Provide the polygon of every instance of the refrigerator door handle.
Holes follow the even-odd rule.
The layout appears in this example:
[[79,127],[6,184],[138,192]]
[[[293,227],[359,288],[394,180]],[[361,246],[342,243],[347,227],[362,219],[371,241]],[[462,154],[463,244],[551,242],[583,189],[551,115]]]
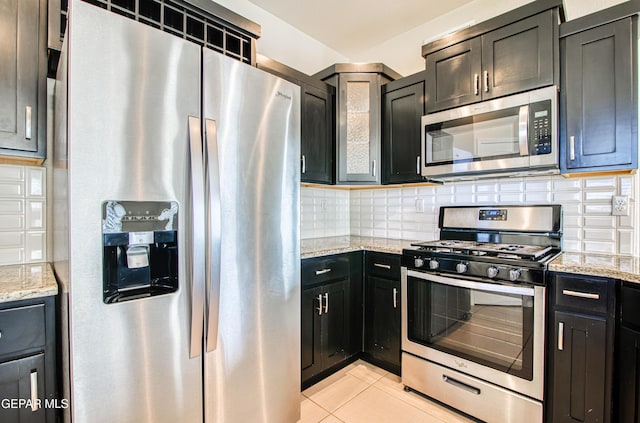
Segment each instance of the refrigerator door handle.
[[202,355],[202,338],[204,322],[205,278],[205,224],[204,173],[202,147],[201,120],[197,117],[189,116],[188,125],[189,131],[191,194],[191,236],[191,279],[192,283],[191,312],[191,328],[189,357],[194,358]]
[[221,194],[219,164],[217,130],[217,124],[215,120],[205,119],[205,129],[207,164],[208,221],[207,234],[207,294],[208,298],[206,340],[206,352],[214,351],[217,347],[219,315],[220,278],[221,264]]

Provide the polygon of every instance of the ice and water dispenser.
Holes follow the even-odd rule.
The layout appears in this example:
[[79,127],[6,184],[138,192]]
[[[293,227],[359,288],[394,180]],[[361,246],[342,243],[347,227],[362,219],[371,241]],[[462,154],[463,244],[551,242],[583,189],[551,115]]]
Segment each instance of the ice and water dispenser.
[[103,258],[103,301],[108,304],[175,292],[178,288],[178,203],[172,202],[105,201],[102,206]]

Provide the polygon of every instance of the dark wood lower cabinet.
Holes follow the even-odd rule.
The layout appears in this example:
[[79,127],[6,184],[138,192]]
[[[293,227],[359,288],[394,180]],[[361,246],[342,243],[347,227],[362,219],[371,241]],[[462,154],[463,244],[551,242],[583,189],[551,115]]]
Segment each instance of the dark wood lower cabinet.
[[366,282],[366,297],[365,326],[366,330],[365,337],[365,352],[379,365],[396,374],[400,374],[400,281],[381,278],[374,276],[368,276]]
[[0,421],[16,423],[38,423],[47,421],[45,396],[45,362],[44,353],[7,362],[0,364],[0,397],[3,402],[0,406]]
[[57,422],[57,408],[65,405],[57,396],[55,316],[55,296],[0,303],[0,422],[14,423]]
[[618,358],[617,369],[618,367],[617,377],[618,381],[617,386],[617,422],[622,423],[640,423],[640,332],[623,326],[620,329]]
[[347,359],[349,325],[350,321],[347,317],[350,311],[348,301],[349,293],[348,278],[314,288],[303,290],[302,299],[302,348],[301,352],[302,362],[302,377],[303,381]]
[[555,367],[553,383],[553,390],[554,394],[553,423],[571,422],[605,422],[605,406],[606,356],[607,352],[606,341],[606,319],[602,317],[590,316],[572,313],[556,311],[553,316],[557,334],[554,338],[558,341],[554,349],[554,359]]
[[302,267],[301,346],[301,376],[303,389],[321,379],[325,376],[347,364],[349,359],[357,357],[362,347],[362,292],[361,285],[362,263],[361,252],[357,252],[303,260]]
[[400,271],[401,261],[400,255],[366,251],[365,264],[364,343],[363,358],[368,361],[395,374],[400,375],[401,367],[400,337],[401,313]]
[[564,273],[552,273],[548,287],[550,294],[550,306],[547,345],[548,372],[545,399],[547,423],[605,423],[612,422],[612,404],[616,295],[617,280],[606,278]]

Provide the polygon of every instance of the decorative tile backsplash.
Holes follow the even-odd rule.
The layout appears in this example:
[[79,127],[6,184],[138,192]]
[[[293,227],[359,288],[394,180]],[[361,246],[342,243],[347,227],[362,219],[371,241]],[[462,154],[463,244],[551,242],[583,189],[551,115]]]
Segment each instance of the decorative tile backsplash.
[[40,167],[5,165],[0,165],[0,265],[46,261],[46,168]]
[[301,191],[301,235],[302,239],[318,238],[336,236],[350,235],[349,195],[349,191],[345,190],[326,189],[316,188],[305,188],[303,187]]
[[[510,178],[450,183],[440,186],[431,186],[342,191],[328,189],[302,188],[302,238],[309,238],[348,234],[414,240],[433,240],[439,237],[437,222],[439,207],[446,205],[482,205],[559,204],[563,205],[564,251],[636,255],[640,253],[638,246],[637,215],[638,175],[579,178],[565,178],[561,176]],[[345,196],[345,192],[349,199],[348,223],[344,222],[345,217],[341,210],[333,210],[340,205],[325,198],[325,212],[319,214],[315,203],[328,196]],[[613,195],[628,195],[630,199],[630,217],[611,216]],[[314,221],[314,216],[320,216],[321,222]]]
[[[564,251],[640,255],[637,206],[640,175],[566,179],[560,176],[514,178],[448,183],[442,186],[400,187],[350,191],[346,190],[303,187],[301,191],[301,238],[306,239],[350,235],[372,236],[407,240],[430,240],[438,238],[438,210],[441,205],[526,204],[561,204],[563,208]],[[46,261],[46,171],[44,167],[0,165],[0,265]],[[628,195],[630,199],[630,216],[618,217],[611,215],[613,195]]]

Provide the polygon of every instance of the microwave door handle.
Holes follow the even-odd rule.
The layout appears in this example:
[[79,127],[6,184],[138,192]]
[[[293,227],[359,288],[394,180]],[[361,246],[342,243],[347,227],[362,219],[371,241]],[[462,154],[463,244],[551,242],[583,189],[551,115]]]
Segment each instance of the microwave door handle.
[[528,132],[529,114],[529,106],[525,105],[520,107],[519,114],[519,144],[520,156],[529,156],[529,142],[528,144],[529,136]]
[[423,133],[426,141],[422,143],[422,157],[426,157],[425,164],[427,165],[432,163],[433,161],[432,150],[433,152],[433,137],[426,132],[426,125],[423,129]]

